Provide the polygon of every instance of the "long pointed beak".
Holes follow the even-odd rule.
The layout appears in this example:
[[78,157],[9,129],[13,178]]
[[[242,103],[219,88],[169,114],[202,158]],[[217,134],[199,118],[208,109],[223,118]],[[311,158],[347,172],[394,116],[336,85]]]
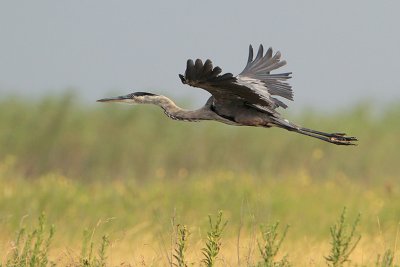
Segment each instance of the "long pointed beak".
[[127,99],[131,99],[126,95],[124,96],[120,96],[108,98],[100,99],[95,102],[119,102],[123,101]]

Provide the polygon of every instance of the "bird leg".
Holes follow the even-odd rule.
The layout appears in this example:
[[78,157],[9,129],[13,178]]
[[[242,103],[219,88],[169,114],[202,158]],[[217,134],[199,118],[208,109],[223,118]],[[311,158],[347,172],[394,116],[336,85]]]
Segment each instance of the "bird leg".
[[300,127],[299,129],[290,130],[297,132],[301,134],[320,139],[321,140],[332,143],[338,145],[357,145],[352,141],[358,141],[357,138],[353,137],[349,137],[342,133],[336,134],[338,133],[329,133],[317,134],[313,132],[314,130],[309,129]]
[[338,145],[357,145],[353,142],[359,140],[355,137],[350,137],[345,135],[347,134],[343,133],[327,133],[310,129],[304,127],[298,126],[286,120],[279,118],[274,118],[274,122],[273,123],[277,126],[281,128],[283,128],[289,131],[293,131],[304,135],[319,139],[326,142],[332,143]]

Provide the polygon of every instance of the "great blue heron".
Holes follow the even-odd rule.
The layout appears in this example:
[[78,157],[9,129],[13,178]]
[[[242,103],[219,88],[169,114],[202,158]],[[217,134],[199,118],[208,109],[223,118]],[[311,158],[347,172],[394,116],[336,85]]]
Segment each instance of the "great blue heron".
[[273,55],[272,48],[268,49],[264,56],[262,44],[260,45],[257,55],[253,61],[253,49],[250,44],[247,65],[239,75],[235,76],[230,73],[221,74],[222,70],[218,67],[213,67],[212,63],[208,58],[204,63],[198,58],[194,63],[192,59],[188,59],[185,75],[179,75],[183,84],[201,88],[207,91],[212,95],[203,107],[197,110],[186,110],[179,107],[171,100],[165,96],[144,92],[136,92],[127,95],[97,100],[99,102],[121,102],[133,104],[154,104],[160,106],[167,116],[175,120],[188,121],[215,120],[226,124],[239,126],[278,127],[312,137],[338,145],[353,145],[357,138],[347,136],[343,133],[326,133],[302,127],[290,122],[282,117],[276,110],[278,107],[287,108],[286,104],[272,96],[277,96],[293,100],[292,88],[286,81],[291,78],[291,72],[274,74],[269,73],[285,65],[286,61],[280,59],[281,55],[279,51]]

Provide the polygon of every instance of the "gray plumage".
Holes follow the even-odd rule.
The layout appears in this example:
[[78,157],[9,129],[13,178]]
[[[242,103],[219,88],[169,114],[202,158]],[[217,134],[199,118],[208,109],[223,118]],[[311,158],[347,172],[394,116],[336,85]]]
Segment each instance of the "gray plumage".
[[222,74],[221,68],[212,66],[212,62],[208,59],[203,63],[201,59],[194,60],[188,59],[185,74],[179,76],[182,82],[191,86],[201,88],[207,91],[212,95],[203,107],[193,111],[181,109],[171,100],[167,97],[143,92],[137,92],[122,96],[97,100],[101,102],[108,102],[112,101],[136,104],[154,104],[160,106],[168,117],[177,120],[188,121],[215,120],[226,124],[239,126],[278,127],[339,145],[355,145],[356,137],[349,137],[342,133],[327,133],[313,130],[296,125],[281,117],[276,108],[287,108],[287,106],[279,97],[289,100],[293,100],[293,91],[287,80],[291,78],[291,72],[271,74],[272,71],[286,65],[286,61],[282,60],[280,52],[273,53],[270,47],[265,54],[262,44],[253,60],[253,49],[250,44],[247,63],[242,72],[236,76],[231,73]]

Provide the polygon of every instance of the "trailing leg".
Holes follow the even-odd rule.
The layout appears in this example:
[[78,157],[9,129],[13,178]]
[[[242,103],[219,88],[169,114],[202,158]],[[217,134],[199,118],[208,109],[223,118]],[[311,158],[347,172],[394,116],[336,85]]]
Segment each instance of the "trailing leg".
[[343,133],[327,133],[310,129],[296,125],[284,119],[280,118],[274,118],[273,120],[273,124],[278,127],[286,129],[286,130],[295,132],[308,136],[319,139],[326,142],[332,143],[338,145],[357,145],[353,142],[359,140],[355,137],[350,137],[345,135],[347,134]]

